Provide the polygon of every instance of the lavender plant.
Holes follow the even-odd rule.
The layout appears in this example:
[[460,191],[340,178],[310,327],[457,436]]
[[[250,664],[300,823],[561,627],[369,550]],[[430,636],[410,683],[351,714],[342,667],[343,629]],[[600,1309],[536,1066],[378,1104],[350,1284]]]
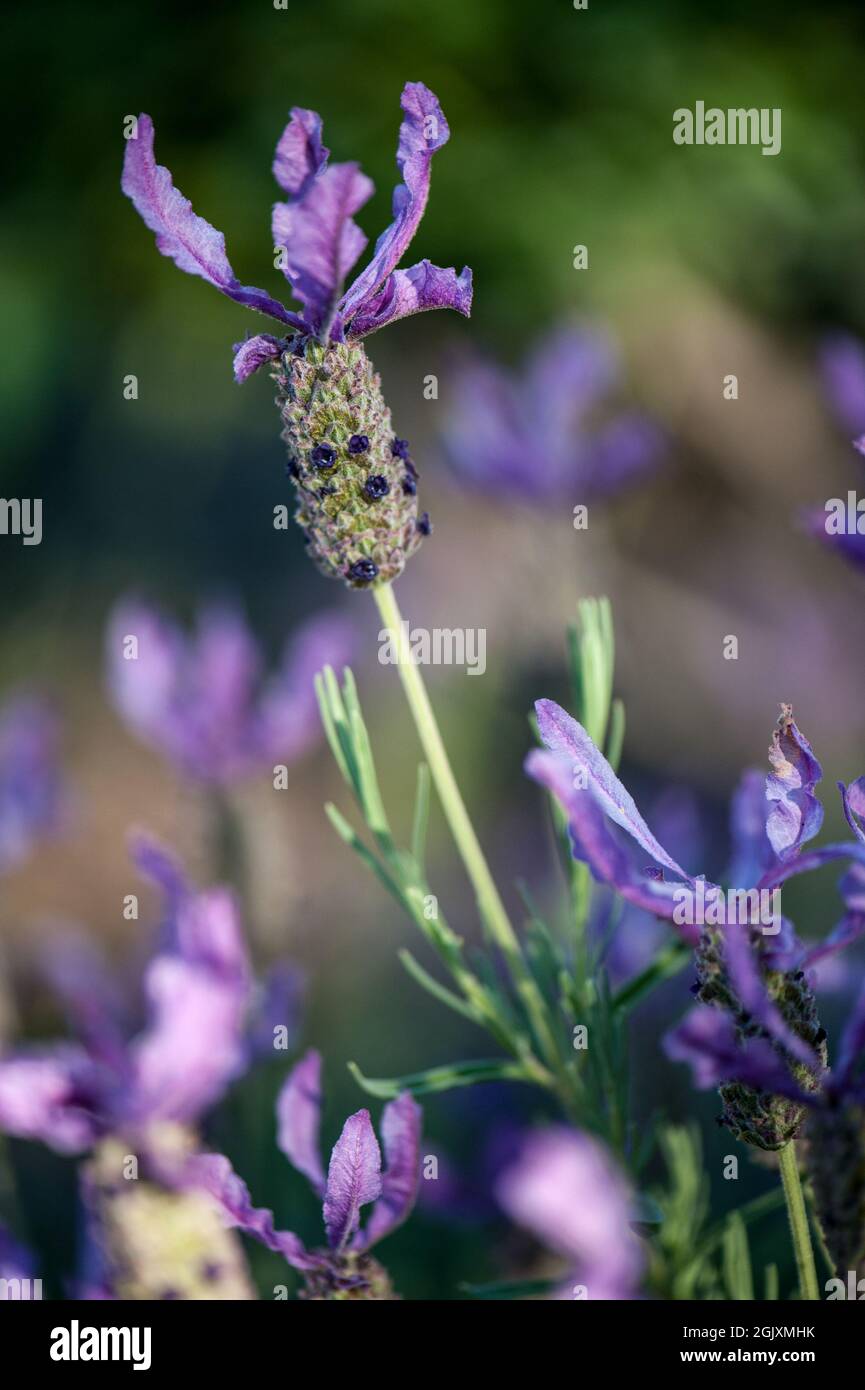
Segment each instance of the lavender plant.
[[[827,1047],[807,973],[810,963],[860,936],[865,918],[851,896],[840,925],[828,940],[807,950],[784,921],[775,940],[760,933],[748,893],[773,892],[791,877],[837,860],[864,866],[860,787],[844,795],[855,839],[805,851],[820,827],[819,764],[786,707],[774,737],[766,786],[749,777],[738,795],[734,892],[745,896],[730,918],[717,915],[722,888],[686,871],[656,838],[616,773],[624,734],[624,710],[613,698],[614,644],[609,605],[585,601],[570,639],[569,657],[580,723],[551,701],[538,701],[535,727],[543,746],[530,753],[525,769],[547,792],[567,874],[568,926],[555,930],[527,900],[528,920],[521,934],[511,921],[466,809],[391,587],[431,524],[416,502],[418,474],[406,441],[397,436],[362,339],[395,319],[429,308],[471,309],[471,275],[422,263],[398,268],[426,206],[432,156],[450,136],[439,102],[422,83],[404,88],[392,223],[378,240],[371,261],[346,291],[342,286],[366,242],[353,219],[373,188],[355,164],[329,165],[317,114],[296,108],[277,146],[274,174],[286,197],[274,208],[273,237],[299,313],[235,278],[221,234],[195,214],[153,155],[153,123],[142,115],[127,145],[123,185],[164,254],[229,297],[278,321],[281,335],[261,333],[236,346],[234,368],[238,382],[270,363],[297,497],[296,516],[317,567],[353,589],[371,589],[386,627],[423,750],[411,836],[400,838],[388,818],[353,675],[326,666],[316,683],[327,738],[366,829],[362,836],[332,804],[326,810],[336,830],[418,926],[449,979],[446,983],[407,951],[400,958],[413,979],[444,1005],[486,1032],[500,1050],[495,1057],[448,1063],[406,1077],[370,1079],[352,1067],[360,1086],[389,1102],[382,1121],[389,1168],[381,1181],[379,1151],[366,1110],[348,1118],[325,1181],[317,1145],[318,1061],[312,1053],[292,1073],[280,1102],[280,1146],[323,1198],[328,1250],[309,1253],[292,1232],[279,1232],[221,1156],[194,1153],[167,1167],[169,1185],[215,1199],[229,1224],[253,1234],[304,1273],[309,1297],[390,1297],[388,1278],[368,1254],[373,1240],[409,1210],[415,1192],[419,1117],[413,1097],[491,1079],[523,1081],[555,1097],[572,1128],[533,1138],[499,1193],[510,1213],[565,1254],[577,1279],[588,1273],[596,1297],[633,1297],[645,1270],[657,1284],[754,1296],[744,1212],[711,1232],[682,1219],[686,1178],[698,1161],[692,1144],[666,1131],[671,1220],[638,1186],[654,1136],[641,1143],[630,1106],[625,1021],[637,1001],[693,959],[700,1003],[667,1042],[671,1055],[693,1061],[700,1084],[720,1084],[726,1125],[743,1141],[779,1155],[803,1297],[816,1297],[816,1278],[794,1142],[811,1112],[846,1152],[853,1148],[860,1088],[849,1054],[861,1051],[861,1019],[854,1015],[834,1080],[827,1078]],[[647,968],[614,992],[588,928],[597,883],[677,931]],[[428,883],[425,846],[431,779],[475,893],[485,947],[471,958]],[[577,382],[584,406],[598,393],[583,351],[535,363],[552,403],[552,488],[569,466],[558,426]],[[837,1259],[858,1248],[848,1231],[861,1215],[860,1195],[845,1190],[840,1217],[815,1167],[814,1188]],[[509,421],[498,386],[485,469],[515,475],[510,449],[533,420]],[[561,1209],[565,1194],[596,1202],[604,1217],[602,1235]],[[600,457],[585,474],[592,487],[608,481],[612,441],[601,434]],[[712,903],[704,924],[678,915],[683,893]],[[622,477],[646,462],[631,436]],[[358,1235],[359,1206],[379,1199],[364,1235]],[[766,1292],[777,1291],[776,1275],[766,1272]]]

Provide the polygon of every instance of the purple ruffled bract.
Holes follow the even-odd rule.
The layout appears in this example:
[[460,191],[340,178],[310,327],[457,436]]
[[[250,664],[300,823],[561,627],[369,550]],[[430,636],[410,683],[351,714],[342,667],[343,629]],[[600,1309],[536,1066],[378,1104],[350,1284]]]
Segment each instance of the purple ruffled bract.
[[[234,301],[278,320],[285,332],[314,336],[325,342],[356,341],[402,317],[431,309],[450,308],[468,316],[472,297],[471,270],[436,267],[426,260],[404,270],[398,267],[420,223],[428,200],[432,157],[449,139],[449,128],[436,96],[421,82],[404,85],[397,160],[401,180],[393,194],[392,222],[377,240],[371,260],[345,291],[342,286],[368,242],[353,218],[375,189],[356,163],[329,164],[329,150],[322,145],[322,120],[315,112],[295,107],[277,145],[272,173],[286,197],[273,206],[272,238],[280,253],[279,264],[301,313],[289,310],[265,291],[240,284],[228,260],[224,236],[198,215],[173,183],[169,170],[155,163],[153,122],[143,113],[126,147],[122,188],[156,238],[157,248],[186,272],[203,278]],[[236,346],[234,369],[238,382],[285,351],[285,339],[262,333]]]

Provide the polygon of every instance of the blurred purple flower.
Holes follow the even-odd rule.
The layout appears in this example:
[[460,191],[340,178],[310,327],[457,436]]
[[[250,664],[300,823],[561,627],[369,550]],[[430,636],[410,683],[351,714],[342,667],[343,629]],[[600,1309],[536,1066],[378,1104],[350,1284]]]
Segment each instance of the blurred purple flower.
[[[405,1092],[384,1106],[381,1129],[387,1167],[381,1173],[381,1153],[368,1110],[362,1109],[348,1118],[332,1151],[326,1177],[319,1142],[321,1100],[321,1056],[311,1049],[291,1071],[279,1094],[276,1105],[278,1146],[296,1169],[304,1175],[321,1201],[328,1248],[309,1252],[295,1233],[276,1230],[272,1212],[252,1206],[249,1191],[222,1154],[197,1154],[172,1176],[177,1185],[208,1193],[215,1200],[227,1224],[253,1236],[305,1274],[311,1291],[318,1296],[344,1294],[384,1298],[387,1282],[383,1271],[368,1255],[372,1247],[406,1221],[416,1202],[420,1176],[421,1107]],[[374,1203],[365,1228],[360,1228],[361,1207]]]
[[[162,1121],[196,1122],[246,1066],[250,1055],[246,1029],[252,983],[237,905],[229,889],[194,890],[182,879],[175,861],[153,842],[141,839],[133,849],[139,869],[166,893],[168,907],[163,940],[145,970],[142,984],[148,1019],[141,1033],[127,1039],[111,1008],[87,1007],[80,1016],[82,1041],[21,1050],[0,1058],[0,1130],[17,1137],[39,1140],[61,1152],[83,1152],[105,1135],[118,1132],[146,1135],[148,1128]],[[80,995],[80,972],[73,971],[60,986],[75,1015]]]
[[851,334],[837,332],[825,336],[819,351],[819,368],[825,394],[841,428],[853,436],[865,435],[865,346]]
[[499,1202],[514,1221],[531,1232],[546,1246],[568,1259],[572,1269],[558,1295],[561,1299],[581,1296],[593,1300],[623,1301],[637,1297],[644,1263],[641,1245],[631,1229],[631,1202],[627,1188],[611,1157],[598,1141],[583,1133],[558,1126],[529,1134],[517,1162],[499,1178],[496,1190]]
[[265,683],[260,682],[261,654],[243,617],[232,607],[209,607],[201,613],[196,634],[191,639],[155,609],[138,601],[124,601],[112,612],[107,633],[108,681],[115,705],[129,727],[184,774],[203,783],[225,786],[277,763],[295,760],[318,739],[321,729],[313,677],[327,663],[338,669],[349,661],[353,643],[350,624],[338,614],[317,615],[301,626],[285,650],[280,669]]
[[[396,159],[402,180],[393,191],[393,222],[379,237],[371,261],[343,294],[343,283],[368,240],[352,218],[375,190],[356,162],[328,166],[329,152],[321,142],[321,117],[309,110],[295,107],[277,146],[272,172],[287,198],[273,207],[272,239],[282,253],[280,266],[303,314],[290,311],[262,290],[240,285],[227,258],[224,236],[193,212],[190,202],[174,187],[170,171],[154,162],[152,118],[142,113],[126,146],[122,188],[156,238],[158,250],[188,273],[202,277],[233,300],[275,318],[286,329],[333,342],[356,341],[395,320],[431,308],[452,308],[468,316],[472,295],[471,272],[442,269],[425,260],[403,271],[397,268],[423,216],[428,196],[432,156],[449,139],[449,128],[435,95],[421,83],[406,83],[401,98],[403,114]],[[235,377],[241,382],[264,363],[284,353],[286,342],[266,333],[236,346]]]
[[6,872],[25,859],[39,839],[55,831],[59,825],[62,809],[62,790],[58,764],[59,729],[54,714],[42,699],[20,695],[0,708],[0,873]]
[[661,433],[647,417],[635,411],[598,412],[621,380],[621,366],[609,340],[598,330],[561,326],[542,341],[518,373],[511,373],[495,363],[478,357],[466,358],[455,374],[453,407],[443,435],[448,459],[460,481],[490,494],[544,503],[566,498],[581,502],[613,494],[646,473],[656,464],[661,448]]

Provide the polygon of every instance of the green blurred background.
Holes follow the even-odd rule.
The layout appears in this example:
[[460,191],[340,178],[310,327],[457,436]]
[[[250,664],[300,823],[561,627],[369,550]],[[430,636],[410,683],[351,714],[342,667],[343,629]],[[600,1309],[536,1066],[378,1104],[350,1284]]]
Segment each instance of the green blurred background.
[[[163,258],[119,189],[124,117],[145,110],[155,118],[157,154],[198,211],[223,230],[239,278],[281,294],[269,233],[272,149],[293,104],[320,110],[334,159],[358,159],[378,190],[359,218],[372,241],[388,220],[402,84],[421,79],[437,92],[452,128],[412,256],[475,270],[472,321],[431,314],[395,326],[370,343],[399,432],[411,439],[436,529],[399,584],[402,607],[415,624],[487,628],[487,678],[432,668],[433,695],[480,832],[505,880],[524,875],[547,902],[557,889],[540,796],[521,774],[532,699],[566,696],[562,636],[580,595],[607,591],[614,600],[628,729],[625,775],[642,800],[670,783],[691,785],[702,802],[710,874],[725,862],[725,801],[743,765],[762,763],[779,700],[791,700],[832,781],[865,772],[862,582],[797,529],[800,509],[854,486],[853,454],[821,398],[814,357],[823,331],[841,326],[865,335],[865,104],[862,5],[653,3],[490,0],[290,0],[287,6],[213,1],[205,6],[16,5],[5,19],[8,172],[0,244],[2,495],[44,498],[44,541],[38,548],[0,537],[0,687],[47,686],[61,702],[78,815],[65,836],[6,884],[1,926],[10,958],[25,957],[37,922],[81,920],[122,956],[129,944],[119,902],[135,885],[124,851],[126,826],[142,822],[174,841],[205,879],[209,852],[203,810],[169,771],[128,736],[108,707],[101,682],[104,616],[120,593],[141,591],[187,617],[211,595],[239,597],[269,652],[306,613],[336,603],[352,613],[366,657],[357,661],[358,680],[397,823],[406,821],[418,752],[393,672],[375,663],[377,621],[367,598],[330,588],[306,562],[299,535],[272,529],[272,506],[291,499],[268,379],[232,384],[230,346],[258,321]],[[410,929],[332,836],[320,804],[343,795],[323,750],[296,768],[290,794],[251,785],[240,798],[255,869],[253,919],[260,960],[291,953],[312,975],[306,1038],[327,1054],[330,1132],[361,1099],[343,1064],[352,1057],[371,1075],[393,1074],[488,1050],[406,980],[395,957]],[[628,361],[628,395],[661,422],[669,441],[659,478],[593,515],[588,533],[573,532],[570,506],[547,512],[461,494],[447,478],[437,442],[456,346],[476,345],[517,364],[533,336],[569,315],[611,325]],[[456,1229],[427,1211],[388,1246],[397,1284],[408,1297],[454,1297],[460,1280],[498,1277],[521,1265],[513,1234],[473,1212]],[[215,1120],[215,1132],[283,1220],[312,1233],[317,1217],[272,1147],[269,1101],[281,1074],[275,1065]],[[767,1185],[762,1169],[723,1184],[711,1097],[696,1101],[682,1072],[660,1059],[655,1038],[669,1017],[644,1019],[634,1104],[702,1120],[718,1211]],[[672,110],[697,101],[783,109],[783,153],[767,159],[755,148],[679,148],[672,143]],[[429,1102],[426,1148],[468,1172],[498,1111],[534,1114],[535,1100],[491,1095]],[[56,1161],[29,1149],[18,1155],[36,1234],[57,1283],[67,1268],[72,1238]],[[828,930],[838,909],[830,872],[790,892],[785,906],[807,936]],[[451,919],[469,939],[475,932],[469,894],[438,822],[433,870]],[[786,1260],[780,1216],[759,1229],[768,1254]],[[57,1024],[44,1005],[19,1021],[30,1034]],[[721,659],[724,635],[739,636],[739,662]],[[723,400],[722,377],[739,375],[740,400]],[[574,244],[589,246],[589,270],[572,269]],[[423,377],[438,374],[439,400],[423,399]],[[123,400],[123,378],[138,375],[139,400]]]

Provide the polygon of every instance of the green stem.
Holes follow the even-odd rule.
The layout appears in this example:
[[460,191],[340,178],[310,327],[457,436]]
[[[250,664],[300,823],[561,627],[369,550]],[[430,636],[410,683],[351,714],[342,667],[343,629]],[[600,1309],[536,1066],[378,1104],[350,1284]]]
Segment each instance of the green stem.
[[819,1301],[819,1294],[816,1271],[805,1204],[799,1175],[795,1144],[792,1139],[780,1152],[780,1168],[797,1266],[801,1298],[808,1301]]
[[390,584],[383,584],[373,590],[381,618],[390,632],[396,653],[400,677],[443,809],[456,845],[476,894],[480,915],[492,939],[501,951],[518,992],[525,1006],[547,1061],[558,1071],[560,1066],[560,1057],[540,991],[526,964],[518,940],[490,871],[457,784],[419,667],[414,662],[396,598]]

